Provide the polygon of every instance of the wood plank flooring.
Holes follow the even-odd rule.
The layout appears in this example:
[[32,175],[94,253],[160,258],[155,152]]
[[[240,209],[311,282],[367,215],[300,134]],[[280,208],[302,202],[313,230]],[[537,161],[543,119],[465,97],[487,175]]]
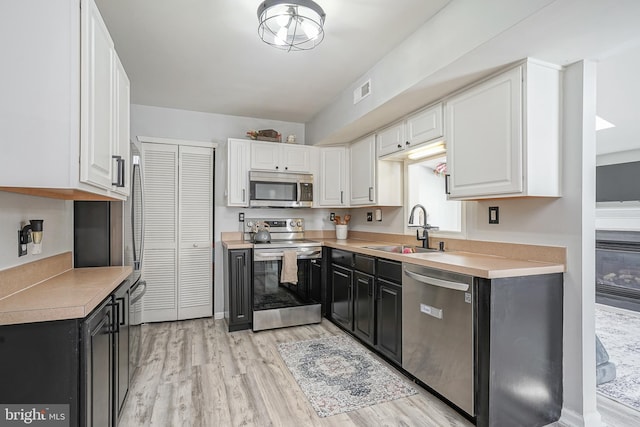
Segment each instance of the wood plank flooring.
[[418,386],[419,394],[325,418],[318,417],[282,360],[276,347],[278,343],[312,339],[343,334],[341,330],[326,320],[320,324],[258,332],[244,331],[228,333],[224,321],[209,318],[185,321],[144,325],[141,362],[134,379],[119,423],[120,427],[147,426],[339,426],[414,426],[437,427],[469,427],[474,426],[442,402]]

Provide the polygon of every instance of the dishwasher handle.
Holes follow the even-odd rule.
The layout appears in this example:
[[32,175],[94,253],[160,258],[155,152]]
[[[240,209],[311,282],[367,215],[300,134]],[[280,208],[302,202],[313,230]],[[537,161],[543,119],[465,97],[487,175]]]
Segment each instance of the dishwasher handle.
[[419,282],[439,287],[460,291],[465,291],[465,292],[469,290],[469,284],[450,281],[427,276],[426,276],[406,270],[403,272],[409,277]]

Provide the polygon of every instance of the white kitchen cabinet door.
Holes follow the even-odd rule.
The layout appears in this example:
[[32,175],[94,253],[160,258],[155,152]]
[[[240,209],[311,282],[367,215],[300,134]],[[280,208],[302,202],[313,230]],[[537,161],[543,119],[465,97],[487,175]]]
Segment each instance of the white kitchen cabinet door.
[[539,197],[560,197],[559,144],[560,68],[529,60],[524,64],[500,74],[452,97],[446,102],[447,120],[447,161],[448,173],[446,185],[450,199],[471,199],[532,196]]
[[377,132],[376,138],[377,142],[377,152],[379,157],[381,157],[404,150],[405,146],[404,133],[404,123],[402,122],[381,130]]
[[249,199],[248,177],[250,160],[250,141],[237,139],[229,139],[227,145],[227,206],[248,207]]
[[81,129],[81,158],[80,181],[95,185],[105,189],[111,189],[115,180],[113,152],[114,129],[113,122],[115,54],[113,42],[98,10],[94,2],[90,1],[85,3],[87,8],[83,16],[83,54],[82,58],[83,78],[83,85],[81,110],[83,119]]
[[443,108],[442,103],[438,103],[407,118],[405,128],[406,141],[407,149],[414,148],[420,144],[439,138],[443,137]]
[[250,145],[251,170],[279,171],[280,167],[280,149],[279,144],[275,144],[258,142],[252,142]]
[[131,159],[130,152],[130,82],[126,73],[119,59],[116,54],[115,61],[115,81],[114,124],[114,155],[119,156],[121,160],[121,170],[117,169],[116,173],[122,174],[121,179],[124,186],[120,187],[114,187],[114,191],[124,196],[129,196],[130,190],[130,171],[132,166],[130,164]]
[[147,282],[147,290],[143,302],[142,322],[151,322],[173,320],[177,319],[178,241],[178,147],[172,145],[143,143],[142,148],[145,200],[144,218],[145,238],[142,275]]
[[302,145],[286,144],[281,144],[281,161],[284,166],[285,172],[310,173],[311,169],[311,153],[313,148]]
[[212,316],[212,249],[213,159],[212,150],[208,148],[181,146],[179,150],[179,212],[178,225],[179,246],[178,269],[178,320]]
[[347,148],[343,146],[337,146],[335,147],[319,147],[320,158],[319,195],[319,200],[314,201],[314,205],[325,207],[343,207],[348,205],[348,198],[346,181],[347,175]]
[[311,167],[311,163],[310,156],[311,148],[304,146],[279,143],[259,142],[251,142],[251,170],[260,170],[278,172],[287,172],[310,173]]
[[375,134],[350,144],[350,206],[371,205],[376,204],[376,190],[375,186],[376,178],[376,165]]

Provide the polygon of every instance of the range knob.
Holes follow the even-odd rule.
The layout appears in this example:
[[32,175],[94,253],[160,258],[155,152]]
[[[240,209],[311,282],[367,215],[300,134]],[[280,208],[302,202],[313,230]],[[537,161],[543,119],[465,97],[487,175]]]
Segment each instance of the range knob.
[[289,227],[294,227],[296,226],[296,222],[295,220],[291,220],[289,224],[291,226]]

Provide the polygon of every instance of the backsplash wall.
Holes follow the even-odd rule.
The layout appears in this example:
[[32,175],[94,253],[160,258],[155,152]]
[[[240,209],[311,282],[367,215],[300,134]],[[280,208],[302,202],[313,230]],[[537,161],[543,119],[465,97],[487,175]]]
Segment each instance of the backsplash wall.
[[[4,192],[0,192],[0,270],[35,261],[54,255],[73,250],[73,202]],[[17,232],[20,227],[31,219],[44,219],[44,229],[42,249],[42,253],[37,255],[31,254],[31,245],[29,245],[29,252],[26,256],[18,257],[18,237]]]

